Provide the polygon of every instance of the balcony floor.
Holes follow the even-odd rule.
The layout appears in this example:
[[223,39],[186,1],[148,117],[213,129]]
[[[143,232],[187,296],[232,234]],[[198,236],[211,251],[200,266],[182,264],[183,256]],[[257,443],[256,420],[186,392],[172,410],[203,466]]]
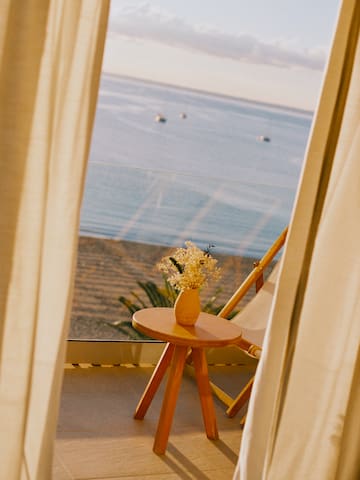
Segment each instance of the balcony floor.
[[[154,367],[150,365],[93,366],[87,364],[79,366],[68,365],[65,370],[55,448],[53,480],[108,479],[116,480],[145,479],[185,479],[208,480],[231,479],[236,465],[241,438],[240,413],[233,419],[226,418],[224,405],[214,398],[220,440],[214,441],[207,439],[204,430],[199,399],[195,380],[191,374],[191,368],[187,367],[180,391],[166,454],[159,456],[152,452],[152,448],[164,391],[165,381],[161,385],[143,421],[133,419],[134,409],[150,377]],[[253,369],[246,366],[209,366],[210,378],[228,393],[234,395],[238,393],[250,376]]]

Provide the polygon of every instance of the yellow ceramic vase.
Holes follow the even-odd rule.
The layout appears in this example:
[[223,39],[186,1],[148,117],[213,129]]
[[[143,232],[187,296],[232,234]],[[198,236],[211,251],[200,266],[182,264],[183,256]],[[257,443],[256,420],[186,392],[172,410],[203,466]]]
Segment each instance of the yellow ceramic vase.
[[199,289],[187,289],[180,292],[175,302],[174,307],[176,322],[181,325],[187,326],[191,326],[195,324],[201,311],[200,302]]

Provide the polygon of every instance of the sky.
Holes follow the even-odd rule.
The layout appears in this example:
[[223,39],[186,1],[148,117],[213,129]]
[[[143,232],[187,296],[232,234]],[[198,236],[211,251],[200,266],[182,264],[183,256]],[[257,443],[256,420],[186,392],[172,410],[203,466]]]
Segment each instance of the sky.
[[103,67],[104,72],[127,76],[274,104],[313,111],[316,107],[334,33],[341,0],[132,0],[112,0]]

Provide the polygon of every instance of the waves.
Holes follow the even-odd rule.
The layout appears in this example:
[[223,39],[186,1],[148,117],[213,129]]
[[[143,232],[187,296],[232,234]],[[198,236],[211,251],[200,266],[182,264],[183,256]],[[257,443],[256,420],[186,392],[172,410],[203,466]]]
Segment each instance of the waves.
[[[218,252],[239,255],[260,256],[288,223],[310,126],[311,118],[279,109],[261,108],[258,104],[226,99],[119,78],[104,76],[101,88],[81,218],[81,233],[91,236],[100,236],[153,244],[178,246],[189,238],[200,245],[215,244]],[[165,124],[159,124],[153,120],[159,110],[169,119]],[[256,136],[270,133],[271,139],[269,144],[257,142]],[[187,119],[180,118],[179,112],[187,113]]]

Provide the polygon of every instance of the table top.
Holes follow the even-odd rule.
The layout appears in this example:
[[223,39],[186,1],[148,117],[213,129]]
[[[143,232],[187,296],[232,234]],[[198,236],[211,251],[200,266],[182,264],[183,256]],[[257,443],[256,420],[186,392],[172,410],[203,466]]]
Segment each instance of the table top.
[[165,307],[156,307],[143,309],[134,313],[132,323],[134,327],[141,332],[155,339],[160,340],[178,345],[182,345],[192,347],[220,347],[230,345],[236,343],[240,340],[242,333],[241,328],[230,321],[221,317],[207,313],[201,312],[195,326],[183,326],[176,323],[174,309]]

